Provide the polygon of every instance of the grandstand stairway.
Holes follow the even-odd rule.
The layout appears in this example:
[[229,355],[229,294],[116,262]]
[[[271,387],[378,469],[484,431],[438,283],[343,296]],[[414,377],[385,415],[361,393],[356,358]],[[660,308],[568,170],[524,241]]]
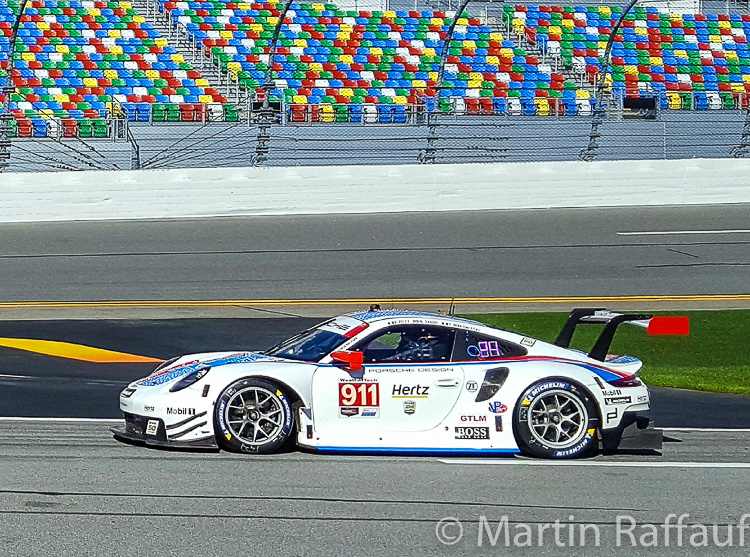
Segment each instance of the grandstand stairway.
[[202,77],[210,82],[211,86],[220,92],[229,100],[242,101],[238,88],[229,86],[228,76],[222,75],[220,71],[202,51],[201,47],[191,42],[187,35],[181,33],[171,24],[166,10],[161,10],[157,0],[130,0],[133,7],[151,23],[185,58],[192,66],[200,72]]

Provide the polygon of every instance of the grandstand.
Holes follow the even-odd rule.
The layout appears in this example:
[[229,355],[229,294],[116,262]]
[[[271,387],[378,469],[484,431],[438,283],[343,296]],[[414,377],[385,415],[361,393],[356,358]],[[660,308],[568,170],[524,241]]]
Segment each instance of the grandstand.
[[[116,2],[31,0],[23,15],[15,57],[14,90],[9,101],[13,139],[104,139],[131,143],[120,150],[137,149],[136,141],[179,140],[180,133],[168,130],[170,124],[182,124],[196,143],[224,134],[196,129],[215,122],[230,126],[238,143],[255,141],[259,110],[267,93],[275,124],[306,126],[324,124],[389,125],[389,135],[379,141],[412,142],[407,159],[413,161],[425,134],[393,132],[393,126],[444,123],[441,135],[456,143],[470,139],[476,149],[501,153],[489,145],[524,137],[495,122],[504,131],[495,137],[475,131],[498,116],[513,117],[532,133],[538,116],[571,119],[571,125],[560,128],[577,140],[586,134],[586,118],[579,125],[573,117],[591,116],[606,42],[623,8],[592,2],[587,5],[482,3],[459,15],[445,5],[397,6],[404,9],[359,10],[328,3],[292,3],[281,28],[272,62],[272,36],[281,16],[282,2],[262,2],[133,0]],[[607,107],[621,117],[624,97],[656,98],[659,109],[716,113],[747,108],[750,89],[749,15],[746,9],[728,13],[666,12],[652,4],[632,10],[615,39],[606,85]],[[20,1],[0,0],[0,83],[5,80],[9,39]],[[456,22],[440,81],[441,52],[454,18]],[[319,140],[346,139],[346,132],[328,130]],[[311,139],[304,133],[295,133],[298,143]],[[239,144],[229,158],[244,151]],[[427,122],[426,114],[443,118]]]

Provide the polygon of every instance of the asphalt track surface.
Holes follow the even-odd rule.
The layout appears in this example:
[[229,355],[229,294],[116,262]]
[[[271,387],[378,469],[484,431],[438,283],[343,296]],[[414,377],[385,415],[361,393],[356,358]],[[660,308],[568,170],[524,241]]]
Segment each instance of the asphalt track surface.
[[196,220],[22,224],[0,224],[0,280],[3,302],[120,300],[385,299],[419,297],[510,296],[574,296],[708,294],[747,294],[750,281],[750,206],[746,205],[691,206],[475,212],[222,218]]
[[[655,423],[664,428],[743,428],[730,431],[669,430],[662,455],[647,453],[601,457],[564,465],[514,458],[502,460],[325,456],[299,452],[263,457],[156,450],[120,443],[109,435],[110,422],[0,419],[0,556],[222,555],[365,556],[387,552],[394,555],[748,555],[750,530],[741,548],[738,522],[750,509],[747,496],[750,486],[750,404],[747,397],[654,389]],[[491,296],[747,293],[749,260],[748,206],[541,211],[462,214],[310,217],[0,226],[0,280],[3,301],[170,300],[346,297]],[[22,321],[13,310],[1,309],[0,336],[68,341],[160,358],[202,350],[261,349],[315,321],[306,318],[177,320],[73,320],[65,307],[50,321]],[[116,418],[118,393],[127,382],[150,373],[153,364],[90,364],[4,348],[0,350],[0,416]],[[688,528],[679,547],[674,527],[668,545],[663,526],[658,526],[657,547],[644,548],[644,523],[663,524],[670,513],[687,514],[686,523],[719,524],[719,542],[726,540],[728,525],[733,528],[733,547],[720,549],[709,534],[708,547],[692,548]],[[484,529],[483,547],[477,547],[481,516],[494,528],[507,515],[512,546],[519,522],[534,528],[532,548],[505,547],[503,535],[493,548]],[[593,524],[600,530],[600,545],[591,537],[559,548],[549,530],[538,536],[538,526],[557,520],[566,525]],[[445,516],[461,520],[464,537],[451,546],[440,543],[435,529]],[[617,532],[617,516],[636,519],[636,547]],[[446,523],[442,532],[455,537],[459,527]],[[621,235],[642,232],[679,232],[667,235]],[[108,308],[111,318],[123,317],[115,307]],[[261,310],[239,309],[255,316]]]

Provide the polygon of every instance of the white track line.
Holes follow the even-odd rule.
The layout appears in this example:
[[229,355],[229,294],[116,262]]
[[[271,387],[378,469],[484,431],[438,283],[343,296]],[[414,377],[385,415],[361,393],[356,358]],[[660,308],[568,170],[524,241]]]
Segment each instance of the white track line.
[[617,232],[617,235],[622,236],[637,236],[641,235],[646,236],[677,235],[684,235],[689,234],[696,235],[721,234],[750,233],[750,229],[727,229],[723,230],[694,230],[672,231],[644,231],[622,232]]
[[64,423],[115,423],[119,424],[123,422],[123,419],[111,419],[89,418],[58,418],[36,417],[0,417],[0,422],[12,422],[16,421],[21,422],[41,422]]
[[478,459],[474,460],[456,459],[438,459],[439,462],[450,465],[490,465],[513,466],[541,466],[554,467],[558,466],[573,467],[615,467],[638,468],[682,468],[705,469],[750,469],[750,462],[666,462],[662,461],[646,462],[642,461],[638,462],[628,461],[617,462],[609,461],[566,461],[562,460],[556,461],[525,460],[509,459],[505,460],[493,459]]

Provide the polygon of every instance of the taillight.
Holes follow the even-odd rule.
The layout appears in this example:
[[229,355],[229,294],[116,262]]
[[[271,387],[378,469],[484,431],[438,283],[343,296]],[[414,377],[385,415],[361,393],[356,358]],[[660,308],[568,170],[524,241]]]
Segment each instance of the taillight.
[[615,387],[634,387],[641,386],[642,384],[641,380],[635,375],[620,379],[607,381],[607,383]]

